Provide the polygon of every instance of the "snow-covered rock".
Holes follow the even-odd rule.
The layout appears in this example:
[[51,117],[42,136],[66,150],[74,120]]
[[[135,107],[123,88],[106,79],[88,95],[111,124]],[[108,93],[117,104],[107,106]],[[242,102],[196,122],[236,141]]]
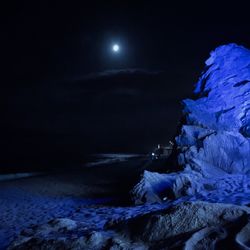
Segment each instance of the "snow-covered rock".
[[191,176],[189,173],[182,172],[177,174],[176,173],[172,174],[161,174],[156,172],[152,172],[145,170],[140,181],[131,191],[131,195],[132,199],[135,204],[152,203],[160,203],[173,200],[174,199],[180,198],[185,195],[189,195],[190,196],[195,195],[194,190],[194,186],[192,186],[193,181],[195,180],[199,181],[202,176],[197,173],[193,173]]
[[[250,203],[250,190],[248,184],[250,180],[250,101],[250,51],[240,46],[232,44],[221,46],[211,53],[210,57],[206,62],[206,69],[200,78],[196,86],[195,91],[198,97],[196,100],[184,100],[184,112],[186,119],[186,123],[182,127],[180,134],[176,139],[176,143],[179,149],[178,162],[185,169],[189,169],[191,175],[193,171],[201,173],[202,177],[201,182],[211,183],[214,189],[220,188],[218,195],[224,191],[228,195],[236,189],[241,189],[245,194],[245,198],[248,198]],[[214,180],[221,183],[214,183]]]
[[[206,67],[197,84],[195,89],[196,99],[193,100],[189,99],[183,101],[184,107],[183,112],[185,117],[185,121],[182,125],[179,135],[176,138],[176,145],[179,165],[183,168],[183,172],[176,173],[174,181],[171,174],[171,180],[173,184],[175,198],[182,196],[191,196],[196,199],[217,202],[223,202],[241,204],[246,204],[250,203],[250,51],[243,47],[232,44],[218,47],[215,51],[211,52],[210,58],[206,62]],[[168,181],[169,179],[168,175],[156,176],[158,179],[150,180],[144,176],[141,181],[133,191],[134,196],[141,202],[144,194],[152,193],[151,180],[154,186],[164,183],[163,176]],[[161,196],[164,196],[164,190],[161,190]],[[146,199],[146,202],[152,202],[152,199]],[[169,194],[169,186],[165,192]],[[154,197],[157,197],[157,192],[154,192]]]
[[142,177],[140,182],[135,186],[131,193],[132,197],[133,200],[135,204],[142,204],[146,202],[152,203],[157,202],[161,202],[167,199],[167,190],[171,191],[168,195],[171,195],[173,184],[175,177],[172,176],[167,174],[161,174],[154,172],[152,172],[145,170]]
[[182,127],[181,134],[176,138],[176,142],[179,147],[181,152],[179,160],[182,165],[189,164],[195,167],[196,163],[193,164],[193,159],[198,159],[201,161],[208,162],[212,165],[219,168],[228,173],[237,173],[250,174],[250,140],[249,142],[250,115],[250,51],[234,44],[218,47],[206,62],[207,69],[202,75],[196,87],[195,92],[200,97],[196,100],[184,100],[184,113],[186,116],[186,124]]
[[248,207],[225,204],[221,204],[202,202],[185,202],[169,208],[162,212],[143,216],[134,219],[127,223],[127,227],[129,228],[129,231],[133,231],[133,227],[137,229],[133,234],[134,239],[138,237],[146,242],[162,241],[161,240],[180,235],[187,233],[192,233],[196,231],[205,227],[216,226],[220,225],[221,226],[231,222],[234,222],[241,217],[246,216],[245,221],[247,221],[247,215],[250,211]]

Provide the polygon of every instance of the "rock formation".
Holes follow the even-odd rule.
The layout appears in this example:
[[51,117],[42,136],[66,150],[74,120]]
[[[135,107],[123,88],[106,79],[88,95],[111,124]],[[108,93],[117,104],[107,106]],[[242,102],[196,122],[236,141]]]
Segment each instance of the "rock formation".
[[[183,171],[177,174],[174,182],[172,176],[166,178],[171,178],[173,185],[173,191],[176,199],[180,196],[194,196],[198,199],[216,202],[226,202],[238,204],[246,204],[250,203],[250,51],[240,46],[234,44],[230,44],[219,47],[211,53],[210,57],[206,62],[206,67],[197,84],[195,89],[196,99],[193,100],[189,99],[183,101],[185,121],[178,136],[176,138],[176,144],[178,152],[178,164],[183,167]],[[133,191],[134,197],[141,197],[147,192],[142,184],[147,181],[144,174],[142,181],[137,185]],[[149,202],[158,200],[151,197],[146,200]],[[162,184],[162,177],[157,181]],[[157,192],[155,192],[153,197],[157,197]],[[162,189],[160,196],[164,196]],[[154,187],[157,182],[154,178]]]

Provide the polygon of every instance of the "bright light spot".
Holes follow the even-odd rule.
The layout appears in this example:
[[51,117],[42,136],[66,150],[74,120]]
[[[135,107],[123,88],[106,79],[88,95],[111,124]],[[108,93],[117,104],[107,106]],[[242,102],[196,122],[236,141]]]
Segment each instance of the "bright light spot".
[[115,53],[119,52],[120,48],[118,44],[114,44],[112,48],[112,49]]

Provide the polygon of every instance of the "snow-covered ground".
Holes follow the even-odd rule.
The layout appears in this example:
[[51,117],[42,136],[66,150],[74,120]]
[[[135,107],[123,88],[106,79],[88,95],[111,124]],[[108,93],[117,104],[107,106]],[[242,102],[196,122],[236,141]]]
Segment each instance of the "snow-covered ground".
[[[5,249],[8,244],[23,230],[35,225],[40,225],[56,218],[66,218],[80,222],[84,226],[85,224],[86,231],[99,230],[103,228],[105,224],[111,221],[115,221],[126,220],[137,216],[143,214],[161,210],[171,205],[177,204],[184,201],[206,200],[212,202],[219,202],[240,204],[245,203],[247,195],[242,193],[242,189],[236,190],[230,194],[221,194],[210,192],[201,195],[185,196],[173,201],[167,200],[162,203],[146,204],[135,206],[117,206],[111,205],[117,197],[111,195],[104,187],[108,185],[109,180],[102,185],[90,185],[88,181],[95,183],[94,178],[98,183],[98,175],[103,172],[103,168],[93,167],[89,173],[81,176],[79,173],[35,176],[28,178],[2,182],[0,184],[0,249]],[[124,168],[122,164],[115,164],[113,169],[119,168],[122,176],[126,171],[134,172],[128,163],[128,169]],[[104,194],[96,198],[96,194]],[[229,185],[228,189],[233,189]],[[225,179],[226,184],[228,179]]]
[[[131,177],[144,171],[138,167],[145,161],[145,157],[117,155],[110,155],[110,159],[127,159],[119,161],[111,161],[112,165],[105,163],[105,167],[100,167],[100,164],[94,165],[90,168],[82,169],[72,172],[53,174],[46,174],[8,180],[0,182],[0,249],[5,249],[8,244],[23,230],[33,225],[40,225],[56,218],[68,218],[82,223],[88,231],[101,229],[107,222],[114,221],[125,220],[136,216],[154,211],[161,210],[169,206],[185,201],[194,201],[198,200],[238,204],[247,204],[250,199],[249,182],[246,176],[238,176],[236,185],[229,174],[226,178],[218,179],[212,179],[210,183],[219,186],[213,190],[208,190],[211,186],[206,185],[200,181],[201,186],[205,186],[207,189],[205,193],[201,188],[199,193],[181,196],[177,199],[171,201],[165,197],[160,197],[164,203],[145,204],[136,206],[114,206],[113,204],[118,202],[122,195],[129,192],[129,185],[124,191],[123,186],[127,185]],[[154,183],[150,180],[156,176],[152,173],[143,185],[147,185],[147,192],[151,191],[154,192]],[[165,174],[163,180],[167,181],[167,176],[178,175],[178,174]],[[150,189],[148,185],[152,185]],[[217,191],[221,189],[221,193]],[[228,189],[228,193],[224,192]]]
[[0,249],[5,249],[6,247],[20,231],[32,225],[39,225],[47,222],[52,219],[65,217],[80,220],[89,228],[94,227],[99,228],[112,218],[116,219],[126,216],[134,216],[139,213],[147,210],[159,209],[160,205],[150,206],[148,205],[128,208],[116,207],[110,208],[109,206],[121,198],[118,192],[127,193],[130,191],[122,188],[128,184],[128,179],[133,176],[138,169],[138,164],[145,159],[134,155],[112,155],[101,156],[111,159],[120,159],[117,161],[111,160],[111,165],[105,162],[105,172],[100,163],[89,168],[80,169],[69,172],[55,173],[35,175],[31,174],[19,175],[12,175],[7,178],[3,176],[4,181],[0,182]]
[[7,245],[11,242],[20,231],[34,225],[40,225],[56,218],[68,218],[80,222],[86,226],[86,230],[95,230],[102,229],[105,224],[109,221],[128,219],[136,216],[154,211],[160,210],[167,207],[168,203],[162,204],[147,205],[127,207],[120,207],[100,206],[109,200],[104,199],[88,199],[72,197],[64,197],[59,195],[56,197],[51,197],[48,195],[37,194],[34,192],[29,192],[19,187],[11,189],[6,189],[1,193],[0,216],[1,225],[0,230],[0,249],[5,249]]

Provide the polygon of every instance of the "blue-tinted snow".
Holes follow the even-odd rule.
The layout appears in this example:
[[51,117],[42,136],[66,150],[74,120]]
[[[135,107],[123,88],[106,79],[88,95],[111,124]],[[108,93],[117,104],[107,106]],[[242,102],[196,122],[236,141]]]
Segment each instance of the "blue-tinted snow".
[[110,200],[110,198],[96,199],[85,199],[80,197],[68,196],[64,194],[62,190],[58,190],[68,187],[66,185],[59,187],[60,183],[54,182],[55,187],[58,191],[58,195],[52,195],[49,189],[51,188],[49,183],[47,183],[46,179],[41,178],[41,183],[44,182],[43,188],[41,184],[38,191],[37,187],[32,188],[33,185],[30,178],[28,186],[27,184],[25,189],[21,186],[25,186],[23,181],[22,183],[17,181],[15,187],[10,186],[12,185],[1,186],[0,209],[0,249],[5,249],[8,245],[20,231],[34,225],[40,225],[46,223],[51,220],[57,218],[69,218],[81,222],[81,224],[86,226],[86,231],[102,229],[107,222],[117,220],[128,219],[143,214],[162,209],[168,206],[167,202],[165,205],[159,204],[146,204],[142,206],[122,207],[111,207],[106,205]]
[[145,173],[140,182],[133,190],[133,195],[136,203],[149,202],[154,202],[159,200],[165,193],[157,191],[158,187],[166,187],[166,197],[170,190],[176,198],[185,197],[189,197],[195,200],[204,200],[214,202],[218,202],[240,204],[250,204],[250,51],[240,46],[233,44],[228,45],[221,46],[211,53],[210,57],[206,62],[206,67],[197,84],[195,89],[196,97],[194,100],[188,99],[183,101],[184,107],[183,111],[186,119],[176,139],[177,152],[179,165],[183,167],[183,171],[176,174],[169,174]]
[[195,91],[198,97],[196,100],[184,100],[184,113],[186,117],[186,124],[184,124],[176,141],[179,151],[178,159],[180,164],[184,167],[184,173],[189,177],[191,185],[190,190],[194,194],[216,201],[243,204],[250,203],[250,138],[249,140],[250,113],[250,51],[243,47],[232,44],[219,47],[211,53],[210,57],[206,62],[206,69],[198,81]]

